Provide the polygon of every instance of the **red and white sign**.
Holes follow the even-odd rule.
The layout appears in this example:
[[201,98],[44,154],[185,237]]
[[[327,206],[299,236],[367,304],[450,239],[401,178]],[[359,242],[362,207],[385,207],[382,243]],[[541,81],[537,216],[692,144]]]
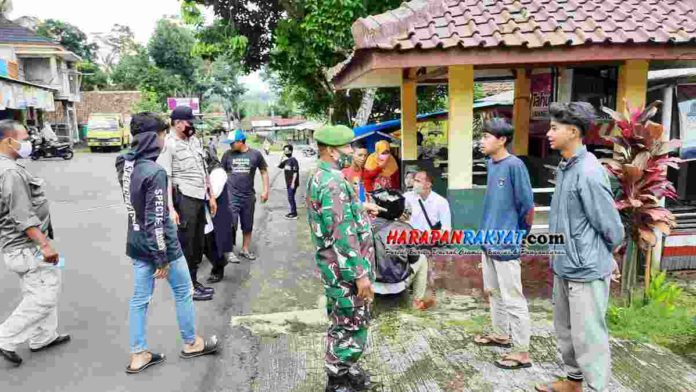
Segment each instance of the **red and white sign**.
[[544,73],[542,74],[532,74],[530,78],[531,90],[531,120],[547,120],[549,117],[549,105],[552,93],[553,82],[552,73]]
[[175,98],[171,97],[167,99],[167,104],[170,111],[179,106],[185,106],[190,107],[195,115],[200,114],[200,103],[198,98]]

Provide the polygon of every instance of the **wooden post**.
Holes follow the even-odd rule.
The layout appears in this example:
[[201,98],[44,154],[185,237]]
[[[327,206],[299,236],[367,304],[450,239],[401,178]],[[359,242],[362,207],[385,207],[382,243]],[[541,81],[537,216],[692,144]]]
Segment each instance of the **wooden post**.
[[515,71],[516,75],[514,90],[513,125],[514,129],[513,144],[513,151],[515,155],[524,156],[528,155],[529,134],[530,122],[530,110],[531,88],[529,73],[526,69],[520,68]]
[[648,298],[648,292],[650,285],[651,280],[652,252],[652,248],[645,251],[645,260],[644,283],[644,299],[647,300]]
[[624,112],[624,100],[627,100],[631,107],[638,108],[645,106],[647,91],[647,80],[649,65],[649,60],[627,60],[624,64],[620,66],[619,73],[619,77],[617,91],[617,111]]
[[449,90],[448,169],[448,189],[471,189],[473,182],[473,158],[472,154],[473,142],[473,125],[474,79],[474,65],[455,65],[448,68]]
[[401,152],[403,160],[417,160],[417,97],[416,90],[417,84],[415,76],[407,69],[403,71],[401,89]]

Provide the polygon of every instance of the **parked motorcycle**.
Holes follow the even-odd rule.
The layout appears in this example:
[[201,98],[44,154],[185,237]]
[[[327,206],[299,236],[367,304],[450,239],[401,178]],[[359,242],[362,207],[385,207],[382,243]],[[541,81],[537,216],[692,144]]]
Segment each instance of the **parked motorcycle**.
[[306,157],[311,157],[317,155],[317,152],[313,147],[309,146],[302,150],[303,155]]
[[40,135],[33,133],[31,139],[33,148],[31,156],[30,156],[32,160],[37,160],[41,158],[62,158],[65,160],[69,160],[73,158],[74,154],[73,148],[71,143],[61,142],[54,142],[44,141]]

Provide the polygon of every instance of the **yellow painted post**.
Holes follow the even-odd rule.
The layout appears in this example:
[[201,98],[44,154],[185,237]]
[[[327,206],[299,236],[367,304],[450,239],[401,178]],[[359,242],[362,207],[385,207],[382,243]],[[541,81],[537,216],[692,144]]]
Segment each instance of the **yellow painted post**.
[[473,139],[473,132],[474,74],[474,65],[458,65],[449,67],[448,71],[449,87],[449,124],[448,147],[448,189],[471,189],[473,182],[473,159],[472,155]]
[[617,90],[617,110],[623,112],[625,108],[624,100],[627,100],[631,107],[635,108],[644,106],[646,102],[649,63],[649,60],[627,60],[624,64],[620,66]]
[[516,69],[516,76],[514,90],[513,125],[514,129],[513,144],[513,152],[515,155],[524,156],[528,155],[529,134],[530,122],[530,114],[531,86],[528,72],[524,68]]
[[401,91],[401,122],[402,126],[401,135],[401,152],[403,160],[417,160],[417,96],[416,91],[417,83],[415,77],[411,77],[409,70],[404,70],[402,78]]

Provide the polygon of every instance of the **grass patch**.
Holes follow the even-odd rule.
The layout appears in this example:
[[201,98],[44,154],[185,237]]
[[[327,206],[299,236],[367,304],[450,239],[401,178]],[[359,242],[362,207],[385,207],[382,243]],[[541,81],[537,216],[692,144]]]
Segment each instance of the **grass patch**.
[[657,344],[668,348],[678,354],[692,356],[696,353],[696,295],[684,291],[675,301],[672,309],[667,305],[657,301],[651,301],[645,304],[640,300],[635,300],[631,306],[623,306],[617,301],[613,300],[607,313],[608,324],[612,336],[633,341]]

